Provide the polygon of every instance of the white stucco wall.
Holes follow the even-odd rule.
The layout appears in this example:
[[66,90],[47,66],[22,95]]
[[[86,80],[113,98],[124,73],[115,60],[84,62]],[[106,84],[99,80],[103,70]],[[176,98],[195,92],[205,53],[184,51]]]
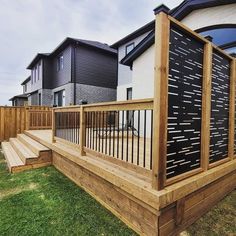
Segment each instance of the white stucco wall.
[[[127,88],[132,87],[132,71],[129,66],[126,66],[119,63],[118,66],[118,79],[117,96],[117,100],[126,100],[126,90]],[[140,36],[135,39],[130,41],[118,48],[118,62],[120,62],[126,55],[126,46],[134,42],[136,47],[145,37],[146,37],[149,32]],[[131,86],[130,85],[131,83]]]
[[153,45],[147,50],[139,57],[133,62],[133,99],[138,99],[149,98],[153,97],[154,93],[154,85],[153,87],[154,81],[154,55],[155,45]]
[[236,2],[235,4],[231,4],[220,6],[196,10],[192,12],[181,21],[184,24],[194,30],[208,26],[222,24],[236,24]]

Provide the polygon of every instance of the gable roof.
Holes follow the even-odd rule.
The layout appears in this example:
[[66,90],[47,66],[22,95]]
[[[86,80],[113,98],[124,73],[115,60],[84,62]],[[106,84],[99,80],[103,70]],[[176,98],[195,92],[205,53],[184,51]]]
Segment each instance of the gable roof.
[[[156,8],[154,10],[155,14],[164,9],[170,15],[178,20],[182,20],[182,19],[193,11],[199,9],[210,7],[211,7],[236,3],[235,0],[184,0],[181,4],[171,10],[168,11],[169,8],[162,4]],[[149,31],[153,30],[155,27],[155,21],[153,20],[130,34],[121,39],[115,43],[111,45],[111,47],[116,48],[140,36]]]
[[107,44],[96,41],[95,41],[80,39],[70,38],[68,37],[60,44],[50,53],[38,53],[32,61],[27,68],[28,69],[32,69],[33,67],[40,59],[45,58],[50,58],[57,55],[62,51],[68,46],[72,44],[73,44],[92,47],[96,49],[105,51],[112,54],[117,54],[117,50],[113,48],[112,48]]
[[9,99],[9,101],[12,101],[17,98],[27,99],[29,95],[30,94],[19,94],[21,95],[17,95]]
[[27,77],[21,84],[21,85],[25,85],[27,83],[31,80],[31,76]]
[[171,10],[170,10],[169,14],[178,20],[182,20],[182,19],[193,11],[199,9],[218,6],[222,5],[233,4],[231,3],[236,3],[235,0],[184,0],[182,3],[175,8]]
[[38,53],[30,63],[27,68],[28,69],[32,69],[39,60],[47,57],[51,54],[48,53]]
[[112,48],[116,48],[116,50],[119,46],[124,44],[144,34],[154,29],[155,25],[155,21],[154,20],[150,22],[136,30],[130,34],[121,39],[115,43],[111,45]]
[[[209,7],[211,7],[236,3],[235,0],[185,0],[177,7],[170,11],[169,10],[169,14],[179,20],[183,19],[184,17],[194,10]],[[130,52],[121,60],[121,64],[129,66],[132,66],[133,61],[138,58],[141,54],[154,44],[155,40],[155,35],[153,30],[151,33],[147,35],[147,37],[143,40]]]

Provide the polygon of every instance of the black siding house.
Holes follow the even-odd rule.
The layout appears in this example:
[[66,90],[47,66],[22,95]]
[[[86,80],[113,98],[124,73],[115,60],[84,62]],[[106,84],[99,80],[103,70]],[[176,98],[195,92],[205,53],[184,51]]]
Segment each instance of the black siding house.
[[103,102],[116,100],[117,74],[117,51],[111,48],[106,44],[94,41],[66,38],[51,54],[38,54],[33,60],[27,68],[31,70],[31,95],[29,98],[29,105],[52,105],[65,106],[79,104],[83,101],[88,103]]

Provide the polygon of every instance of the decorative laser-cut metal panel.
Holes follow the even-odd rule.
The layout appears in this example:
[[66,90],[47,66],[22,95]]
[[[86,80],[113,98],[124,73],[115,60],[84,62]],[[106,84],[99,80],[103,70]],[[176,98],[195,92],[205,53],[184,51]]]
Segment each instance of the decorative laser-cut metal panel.
[[228,146],[229,124],[229,96],[230,74],[230,61],[214,50],[213,55],[212,83],[211,106],[211,112],[210,135],[210,164],[223,159],[228,156]]
[[203,60],[204,45],[203,44],[187,34],[172,26],[170,34],[169,72],[168,113],[168,131],[167,154],[167,178],[170,178],[182,174],[200,167],[200,161],[201,139],[200,135],[201,129],[201,117],[202,95]]

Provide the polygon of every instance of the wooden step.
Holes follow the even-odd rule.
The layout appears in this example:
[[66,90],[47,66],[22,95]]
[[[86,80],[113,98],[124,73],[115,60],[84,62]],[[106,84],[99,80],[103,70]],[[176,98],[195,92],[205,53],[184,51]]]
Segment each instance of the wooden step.
[[38,155],[37,155],[33,152],[26,146],[20,141],[16,138],[10,138],[10,143],[18,155],[20,157],[24,164],[30,164],[38,159]]
[[21,171],[21,170],[24,166],[24,164],[20,157],[19,156],[13,148],[9,142],[2,142],[2,149],[10,172],[12,172],[12,173]]
[[48,152],[51,150],[49,149],[33,139],[28,136],[24,134],[18,134],[17,137],[17,139],[30,149],[30,150],[39,157],[42,152]]

